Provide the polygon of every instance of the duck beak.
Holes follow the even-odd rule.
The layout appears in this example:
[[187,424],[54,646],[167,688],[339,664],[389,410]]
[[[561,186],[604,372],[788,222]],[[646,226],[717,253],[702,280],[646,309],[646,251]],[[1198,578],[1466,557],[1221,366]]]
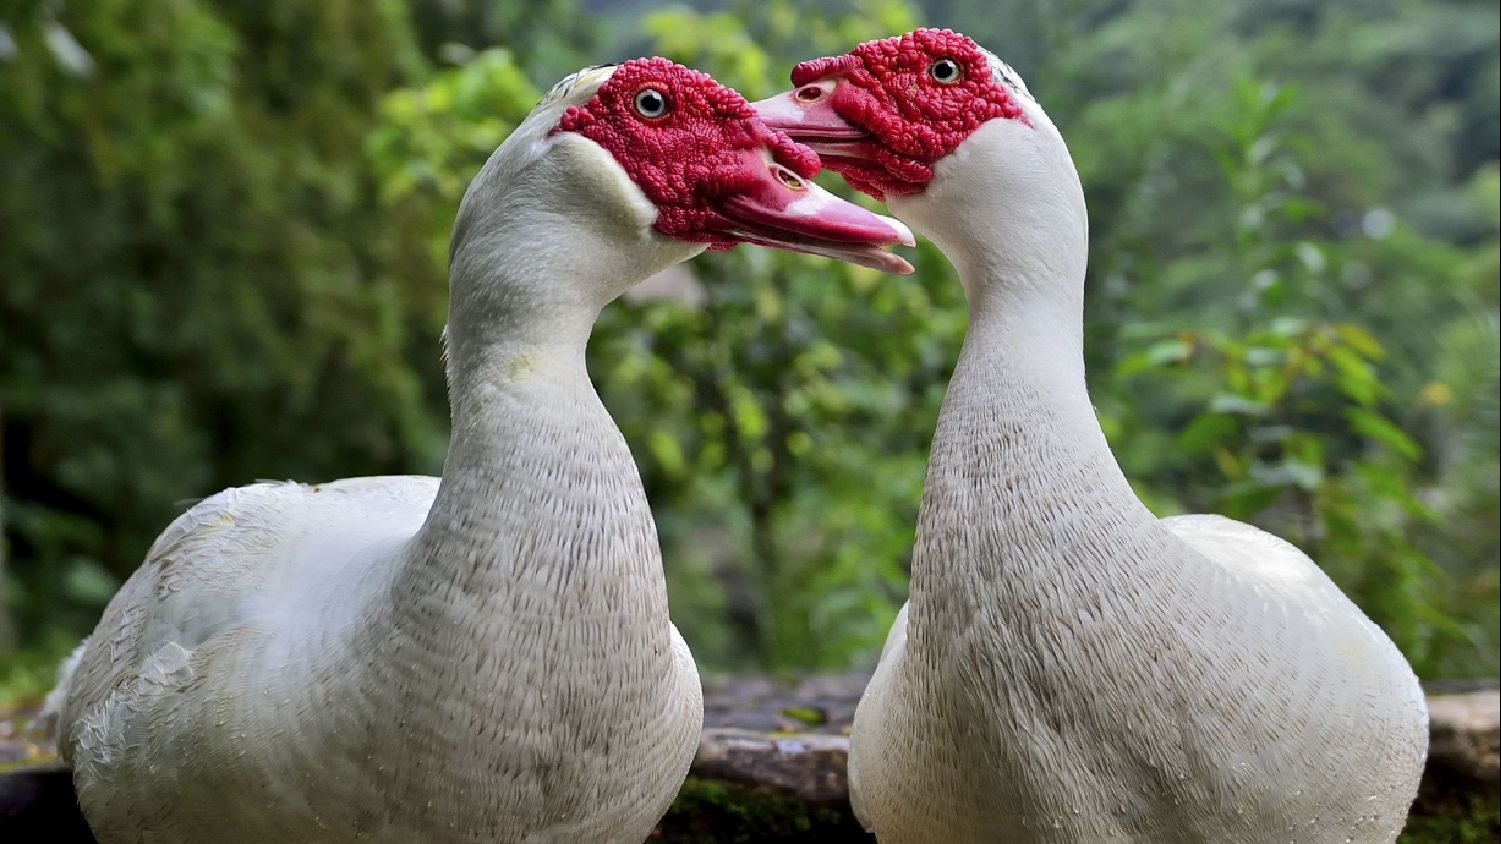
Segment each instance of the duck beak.
[[715,199],[715,208],[729,223],[724,233],[739,240],[762,246],[823,256],[895,274],[911,274],[913,266],[900,256],[888,251],[886,247],[916,245],[912,233],[902,222],[874,213],[839,198],[762,155],[748,155],[738,189]]
[[836,79],[826,78],[751,104],[758,116],[768,127],[781,132],[811,148],[820,155],[856,159],[873,158],[872,134],[842,118],[833,107],[834,96],[839,83]]

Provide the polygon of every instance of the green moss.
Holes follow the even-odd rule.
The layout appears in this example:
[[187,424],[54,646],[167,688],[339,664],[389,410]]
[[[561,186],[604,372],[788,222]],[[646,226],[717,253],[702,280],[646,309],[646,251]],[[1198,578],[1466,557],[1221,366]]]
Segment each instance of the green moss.
[[827,724],[827,715],[823,709],[811,707],[788,707],[781,710],[783,716],[794,720],[807,727],[819,727]]
[[1492,792],[1458,796],[1441,804],[1415,807],[1415,811],[1397,844],[1492,844],[1501,839],[1501,795]]
[[861,829],[846,804],[812,805],[799,799],[731,783],[689,778],[651,840],[655,844],[753,844],[772,841],[793,844],[870,844],[875,840]]

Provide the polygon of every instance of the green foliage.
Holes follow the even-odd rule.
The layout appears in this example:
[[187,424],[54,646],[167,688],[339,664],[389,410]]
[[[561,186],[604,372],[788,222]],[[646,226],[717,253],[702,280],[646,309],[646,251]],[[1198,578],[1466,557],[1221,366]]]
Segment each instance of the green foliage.
[[1221,135],[1210,145],[1234,203],[1236,224],[1210,262],[1191,254],[1178,259],[1201,286],[1219,273],[1229,290],[1241,289],[1219,329],[1137,322],[1131,332],[1149,341],[1142,350],[1122,359],[1115,377],[1152,381],[1145,390],[1171,399],[1170,412],[1188,419],[1174,436],[1160,426],[1162,405],[1127,408],[1132,417],[1118,436],[1128,451],[1151,446],[1147,478],[1171,471],[1178,502],[1245,520],[1259,520],[1312,555],[1371,614],[1379,620],[1420,670],[1433,670],[1438,655],[1466,649],[1482,629],[1452,619],[1446,574],[1410,538],[1420,526],[1433,525],[1439,518],[1409,484],[1420,475],[1424,448],[1391,417],[1400,403],[1379,375],[1386,356],[1382,345],[1358,324],[1288,315],[1331,313],[1326,303],[1349,259],[1339,239],[1304,240],[1324,210],[1296,193],[1302,158],[1277,130],[1278,120],[1297,99],[1292,90],[1238,80]]
[[[380,94],[406,81],[417,62],[399,3],[155,3],[103,0],[86,4],[30,4],[4,21],[15,51],[0,64],[0,228],[5,242],[0,254],[0,386],[5,412],[6,531],[14,559],[16,606],[23,630],[86,629],[111,589],[185,500],[260,477],[326,477],[358,467],[393,470],[413,464],[419,434],[435,438],[422,384],[404,361],[414,344],[403,331],[403,290],[369,277],[384,222],[367,213],[375,187],[358,155]],[[307,435],[335,429],[337,437]]]
[[[4,15],[0,58],[0,395],[10,606],[33,649],[79,635],[181,502],[257,478],[437,471],[447,441],[438,338],[444,320],[448,232],[463,186],[550,83],[581,65],[651,51],[709,70],[753,99],[783,89],[792,62],[926,23],[959,27],[1017,66],[1069,139],[1091,202],[1087,351],[1092,391],[1112,446],[1144,499],[1160,513],[1220,512],[1261,525],[1303,546],[1399,643],[1425,677],[1498,673],[1498,255],[1497,20],[1494,6],[1468,0],[1214,0],[983,0],[844,0],[705,3],[713,12],[624,0],[604,4],[605,27],[565,0],[544,3],[244,0],[97,1],[18,5]],[[942,255],[922,244],[911,279],[748,247],[695,260],[678,296],[633,295],[605,310],[590,350],[592,374],[637,456],[661,528],[675,617],[699,658],[712,668],[868,665],[902,599],[929,438],[967,319],[962,293]]]
[[58,663],[68,652],[52,648],[35,648],[13,656],[0,665],[0,713],[9,713],[23,705],[38,705],[56,681]]

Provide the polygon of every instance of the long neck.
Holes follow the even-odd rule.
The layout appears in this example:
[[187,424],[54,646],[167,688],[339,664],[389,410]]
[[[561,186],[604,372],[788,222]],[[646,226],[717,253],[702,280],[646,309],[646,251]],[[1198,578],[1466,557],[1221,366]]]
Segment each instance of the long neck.
[[[1058,192],[1024,207],[987,209],[972,231],[933,235],[958,268],[971,305],[969,331],[946,397],[935,436],[919,521],[912,580],[914,626],[920,628],[924,617],[953,617],[1000,604],[1033,602],[1042,593],[1104,587],[1117,567],[1146,564],[1157,521],[1132,492],[1106,442],[1087,393],[1082,352],[1082,300],[1087,241],[1082,194],[1075,190]],[[1055,168],[1055,178],[1074,179],[1072,166]],[[1004,185],[1015,196],[1017,185]]]
[[[403,627],[472,623],[482,627],[493,613],[534,612],[542,625],[565,625],[574,617],[618,613],[625,607],[666,636],[666,596],[656,532],[637,469],[623,437],[597,396],[584,365],[585,346],[600,304],[582,301],[523,311],[504,303],[486,308],[464,298],[475,286],[456,282],[449,331],[449,355],[452,437],[439,490],[426,521],[411,543],[393,592]],[[528,262],[487,261],[487,272],[529,272]],[[556,289],[562,286],[499,279],[494,286],[506,289]]]

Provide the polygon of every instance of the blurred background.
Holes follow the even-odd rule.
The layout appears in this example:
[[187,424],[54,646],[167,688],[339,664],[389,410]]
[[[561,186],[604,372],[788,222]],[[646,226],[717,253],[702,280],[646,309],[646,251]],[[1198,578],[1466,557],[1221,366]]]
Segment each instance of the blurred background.
[[[364,474],[439,472],[448,434],[438,337],[446,314],[446,245],[457,202],[476,169],[554,80],[582,66],[655,53],[707,70],[753,99],[784,89],[792,63],[923,25],[955,27],[1017,67],[1071,143],[1093,213],[1087,348],[1093,397],[1112,445],[1140,494],[1157,513],[1219,512],[1264,526],[1303,547],[1390,633],[1425,679],[1496,676],[1498,667],[1498,9],[1493,0],[733,0],[684,6],[632,0],[12,0],[0,12],[0,588],[0,702],[37,693],[167,522],[197,497],[265,477],[317,481]],[[966,321],[961,291],[943,257],[923,244],[913,279],[749,248],[699,258],[607,309],[591,344],[591,373],[636,454],[659,521],[675,619],[707,671],[868,667],[901,601],[930,435]]]

